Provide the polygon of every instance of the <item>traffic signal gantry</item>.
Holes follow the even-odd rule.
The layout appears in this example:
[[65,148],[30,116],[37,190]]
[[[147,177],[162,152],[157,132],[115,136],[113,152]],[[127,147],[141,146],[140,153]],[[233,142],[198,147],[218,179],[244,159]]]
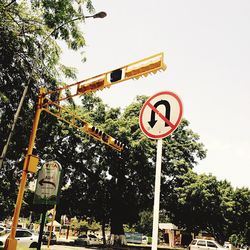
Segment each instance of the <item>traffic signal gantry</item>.
[[35,173],[37,170],[37,166],[40,159],[32,154],[35,142],[36,134],[42,110],[54,116],[58,119],[63,121],[96,139],[120,152],[124,149],[124,144],[87,122],[83,120],[64,106],[60,105],[61,102],[71,98],[104,89],[121,82],[131,79],[138,79],[151,73],[157,73],[158,71],[165,70],[166,66],[163,60],[163,53],[158,54],[154,55],[105,73],[80,81],[52,91],[48,91],[44,88],[40,88],[40,93],[38,97],[37,107],[34,119],[27,152],[24,162],[21,180],[15,208],[13,218],[11,230],[9,238],[6,241],[4,250],[16,250],[17,242],[15,238],[16,230],[25,188],[28,172]]
[[166,66],[163,60],[163,52],[158,54],[154,55],[136,62],[132,63],[111,71],[92,77],[55,90],[47,92],[44,88],[42,91],[41,98],[43,98],[42,105],[42,110],[43,110],[60,119],[83,132],[89,135],[107,145],[120,152],[124,149],[124,144],[118,140],[112,137],[94,126],[83,120],[65,107],[60,105],[60,102],[64,101],[73,97],[104,89],[109,87],[120,82],[125,81],[131,79],[138,79],[143,76],[146,76],[151,73],[155,73],[160,70],[165,70]]

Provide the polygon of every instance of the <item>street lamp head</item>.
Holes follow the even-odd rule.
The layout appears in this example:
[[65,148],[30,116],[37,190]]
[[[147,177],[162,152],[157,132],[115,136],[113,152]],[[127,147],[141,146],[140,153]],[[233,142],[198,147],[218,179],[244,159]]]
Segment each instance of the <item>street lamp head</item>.
[[93,18],[103,18],[107,16],[107,13],[103,11],[102,11],[100,12],[99,12],[94,15],[93,14]]
[[100,12],[99,12],[91,16],[85,16],[85,18],[103,18],[107,16],[107,13],[103,11],[102,11]]

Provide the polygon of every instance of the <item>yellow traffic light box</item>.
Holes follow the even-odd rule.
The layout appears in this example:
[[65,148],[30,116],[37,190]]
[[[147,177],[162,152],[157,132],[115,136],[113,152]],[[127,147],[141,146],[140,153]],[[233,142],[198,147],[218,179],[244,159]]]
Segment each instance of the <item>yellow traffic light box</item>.
[[77,94],[79,95],[84,94],[105,88],[117,83],[131,79],[137,79],[143,76],[146,76],[151,73],[155,73],[160,70],[165,70],[166,66],[163,60],[163,52],[158,54],[154,55],[135,62],[124,66],[114,70],[101,74],[97,76],[86,79],[77,83]]
[[39,158],[37,156],[33,155],[29,154],[31,155],[27,155],[25,160],[29,161],[27,163],[27,171],[31,173],[36,173],[37,171],[37,167],[39,162]]

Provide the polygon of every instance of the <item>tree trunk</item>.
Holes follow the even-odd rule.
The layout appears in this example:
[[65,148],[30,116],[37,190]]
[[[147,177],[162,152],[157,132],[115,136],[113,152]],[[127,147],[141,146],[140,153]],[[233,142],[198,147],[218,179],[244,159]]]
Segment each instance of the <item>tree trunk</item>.
[[111,231],[110,244],[116,246],[120,246],[127,245],[127,243],[124,232],[122,220],[121,222],[122,213],[121,215],[122,211],[120,211],[120,217],[119,214],[115,214],[112,216],[111,223]]
[[123,223],[123,205],[122,196],[122,189],[119,185],[117,180],[116,178],[115,184],[114,182],[113,189],[111,195],[112,210],[111,213],[111,227],[110,244],[116,246],[120,246],[127,245],[127,244],[124,232]]
[[102,234],[103,240],[103,244],[106,245],[106,240],[105,227],[105,221],[103,218],[102,223]]

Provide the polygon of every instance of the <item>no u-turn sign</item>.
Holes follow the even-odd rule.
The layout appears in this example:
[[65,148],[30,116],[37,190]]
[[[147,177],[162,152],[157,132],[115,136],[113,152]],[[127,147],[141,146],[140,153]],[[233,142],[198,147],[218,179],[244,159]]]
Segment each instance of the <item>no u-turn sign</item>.
[[182,103],[179,97],[175,93],[167,91],[163,91],[165,92],[160,92],[154,95],[147,100],[143,106],[140,112],[139,122],[141,129],[146,136],[153,139],[157,139],[164,138],[171,134],[178,126],[180,122],[182,117],[183,109]]
[[156,168],[155,179],[154,203],[153,220],[152,245],[152,250],[157,250],[158,238],[159,211],[160,197],[161,166],[162,156],[162,138],[166,137],[172,133],[178,126],[181,120],[183,111],[182,103],[179,97],[175,93],[167,91],[165,91],[156,94],[148,99],[143,106],[140,113],[139,121],[141,129],[146,136],[153,139],[158,139],[157,142]]

